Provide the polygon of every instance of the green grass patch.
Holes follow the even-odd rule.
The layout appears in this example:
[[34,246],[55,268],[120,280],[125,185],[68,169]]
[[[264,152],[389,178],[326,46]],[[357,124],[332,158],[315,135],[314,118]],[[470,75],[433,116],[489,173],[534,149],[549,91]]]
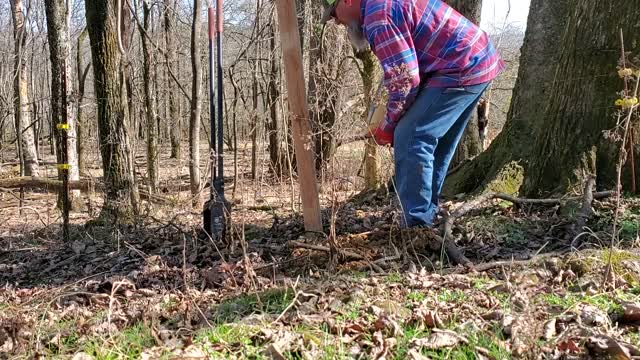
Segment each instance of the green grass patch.
[[412,301],[421,302],[426,299],[426,295],[424,293],[417,291],[410,291],[406,296],[407,300]]
[[549,305],[558,307],[563,310],[571,308],[580,303],[588,304],[608,313],[619,313],[623,310],[616,300],[616,297],[621,298],[625,297],[624,293],[620,293],[616,296],[605,294],[591,295],[569,294],[562,295],[552,294],[542,294],[538,296],[539,300]]
[[90,339],[84,346],[84,352],[98,360],[135,359],[139,358],[144,349],[155,346],[155,341],[151,333],[151,329],[145,326],[141,322],[134,325],[125,329],[121,332],[114,335],[112,339],[106,340],[99,338]]
[[288,289],[273,289],[257,294],[245,294],[235,298],[229,299],[216,306],[214,310],[214,322],[217,324],[227,323],[256,313],[279,314],[283,312],[293,299],[294,295],[293,290]]
[[451,290],[446,288],[437,294],[436,299],[441,302],[454,303],[459,303],[464,302],[468,300],[468,297],[462,290],[456,289]]
[[404,281],[403,280],[402,276],[398,273],[391,273],[384,277],[384,283],[389,284],[397,283],[401,283]]

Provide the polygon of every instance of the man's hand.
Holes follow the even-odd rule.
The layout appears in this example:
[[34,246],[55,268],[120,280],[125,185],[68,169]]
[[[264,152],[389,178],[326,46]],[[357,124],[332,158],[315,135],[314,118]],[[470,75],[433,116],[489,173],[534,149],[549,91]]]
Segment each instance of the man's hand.
[[393,133],[386,132],[377,127],[373,132],[373,137],[377,144],[377,145],[384,146],[393,146],[393,144],[394,138]]

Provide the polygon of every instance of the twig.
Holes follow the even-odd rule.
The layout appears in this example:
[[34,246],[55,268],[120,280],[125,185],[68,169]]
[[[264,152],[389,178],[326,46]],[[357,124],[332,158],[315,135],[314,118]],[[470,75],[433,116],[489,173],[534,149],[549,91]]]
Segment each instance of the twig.
[[[330,253],[331,253],[331,249],[328,247],[303,243],[296,241],[288,241],[288,246],[292,248],[302,248]],[[338,249],[339,254],[345,257],[357,260],[367,260],[363,256],[346,250]]]
[[272,323],[272,325],[275,324],[280,321],[280,320],[296,303],[299,296],[302,292],[297,290],[296,290],[299,280],[300,277],[298,276],[292,288],[296,294],[291,302],[283,311]]

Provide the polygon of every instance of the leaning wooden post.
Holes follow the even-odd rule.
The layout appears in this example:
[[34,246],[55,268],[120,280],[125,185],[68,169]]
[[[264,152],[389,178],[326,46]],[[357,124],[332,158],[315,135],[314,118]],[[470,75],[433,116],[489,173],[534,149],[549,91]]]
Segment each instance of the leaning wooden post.
[[312,151],[313,147],[311,129],[308,116],[309,112],[307,104],[299,34],[297,27],[297,15],[294,0],[276,0],[279,27],[289,106],[291,115],[292,132],[295,148],[300,189],[302,199],[305,230],[318,232],[322,231],[322,224],[316,179],[314,155]]

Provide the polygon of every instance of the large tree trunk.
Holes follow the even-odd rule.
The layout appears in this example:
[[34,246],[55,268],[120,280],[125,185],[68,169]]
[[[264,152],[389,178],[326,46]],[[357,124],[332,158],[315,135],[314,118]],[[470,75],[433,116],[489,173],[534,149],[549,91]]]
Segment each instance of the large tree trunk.
[[[596,174],[599,187],[609,189],[615,187],[616,181],[617,145],[606,139],[602,132],[616,127],[616,109],[611,107],[623,87],[623,83],[617,74],[617,67],[620,62],[620,29],[624,34],[627,59],[638,65],[636,60],[640,55],[640,34],[637,29],[640,10],[637,2],[627,1],[569,0],[569,16],[564,23],[564,31],[557,46],[561,51],[553,81],[542,116],[541,130],[535,140],[529,169],[525,175],[523,191],[526,195],[553,192],[563,192],[583,189],[585,178]],[[578,82],[570,79],[583,79]]]
[[[475,157],[484,150],[483,142],[480,138],[480,135],[477,112],[474,112],[470,120],[462,138],[457,148],[450,165],[454,167],[468,159]],[[474,23],[479,25],[481,20],[482,0],[447,0],[446,2],[468,19]]]
[[150,29],[151,5],[149,0],[143,1],[143,26],[140,30],[141,40],[143,51],[143,74],[146,122],[147,150],[147,174],[150,192],[154,194],[158,185],[158,164],[157,157],[158,151],[157,147],[158,137],[158,126],[156,110],[156,102],[153,91],[151,75],[152,61],[152,56],[149,43]]
[[89,128],[86,123],[84,117],[83,103],[85,94],[85,88],[86,80],[91,64],[83,65],[81,48],[84,40],[89,35],[86,27],[80,34],[77,41],[76,59],[77,85],[76,103],[77,109],[76,111],[77,115],[77,142],[78,169],[80,174],[86,173],[87,169],[85,151],[87,138],[89,135]]
[[189,129],[189,147],[190,155],[189,166],[191,193],[193,198],[192,202],[194,207],[200,207],[200,198],[199,194],[200,190],[200,156],[199,152],[200,142],[201,95],[202,81],[202,75],[199,43],[200,43],[201,32],[202,10],[201,0],[194,0],[193,5],[194,12],[193,16],[191,40],[192,89]]
[[[72,73],[69,59],[71,46],[67,19],[68,15],[66,4],[66,0],[51,0],[45,2],[46,10],[48,40],[49,44],[51,67],[51,114],[56,124],[68,124],[66,142],[66,159],[70,167],[68,171],[70,182],[79,180],[78,156],[77,151],[76,121],[74,100],[70,93],[69,89],[72,82]],[[57,157],[58,163],[62,163],[64,158],[62,141],[64,141],[61,131],[57,131],[56,141],[57,145]],[[76,206],[80,196],[80,192],[76,190],[69,193],[69,200],[72,207]],[[63,109],[66,105],[67,109],[67,119],[63,118]],[[62,205],[62,192],[58,197],[58,203]],[[62,170],[59,170],[58,176],[62,178]],[[63,99],[67,99],[67,104],[63,104]]]
[[[169,73],[177,74],[176,50],[174,28],[174,22],[176,7],[176,0],[170,0],[164,0],[164,27],[167,56],[167,69]],[[169,117],[168,121],[170,125],[171,153],[171,158],[181,159],[181,119],[179,111],[179,105],[174,91],[168,90],[169,110]],[[171,80],[167,76],[167,85],[170,89]]]
[[124,71],[123,56],[119,49],[118,40],[118,29],[116,1],[108,0],[93,0],[85,2],[87,23],[91,46],[96,99],[100,147],[103,166],[106,198],[102,211],[101,217],[111,220],[128,221],[137,213],[139,202],[139,195],[135,185],[132,160],[132,153],[130,148],[127,121],[128,117],[127,96]]
[[623,1],[600,2],[596,0],[533,0],[520,61],[519,73],[505,128],[488,150],[448,179],[447,188],[449,194],[481,190],[514,193],[521,191],[529,195],[553,192],[563,192],[583,186],[582,177],[597,174],[599,188],[610,188],[615,182],[616,149],[603,137],[603,131],[614,127],[616,119],[612,105],[622,87],[616,68],[620,55],[619,28],[624,30],[626,50],[631,52],[630,58],[639,55],[640,35],[634,30],[640,10],[637,6]]
[[12,15],[14,32],[15,52],[14,68],[15,72],[14,81],[14,110],[16,134],[21,165],[21,171],[23,175],[32,176],[39,176],[39,168],[35,137],[34,127],[31,123],[29,108],[28,75],[27,62],[25,58],[23,49],[27,39],[27,30],[25,26],[24,8],[22,0],[10,0]]

